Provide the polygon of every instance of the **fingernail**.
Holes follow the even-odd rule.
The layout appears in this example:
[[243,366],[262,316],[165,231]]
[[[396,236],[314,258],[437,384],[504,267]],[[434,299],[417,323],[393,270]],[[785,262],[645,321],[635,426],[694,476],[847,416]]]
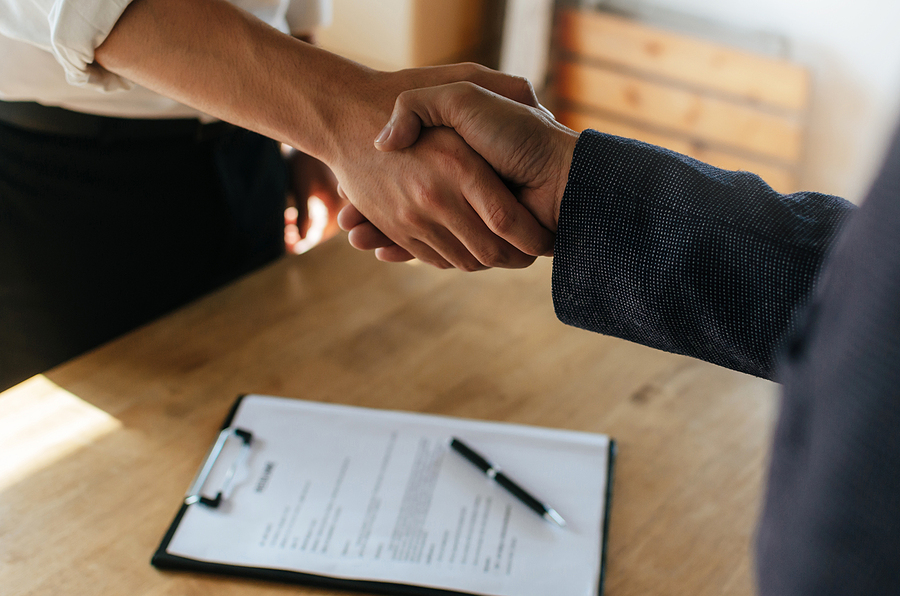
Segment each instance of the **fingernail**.
[[390,121],[385,126],[381,131],[375,140],[375,144],[382,144],[390,137],[392,130],[392,126]]

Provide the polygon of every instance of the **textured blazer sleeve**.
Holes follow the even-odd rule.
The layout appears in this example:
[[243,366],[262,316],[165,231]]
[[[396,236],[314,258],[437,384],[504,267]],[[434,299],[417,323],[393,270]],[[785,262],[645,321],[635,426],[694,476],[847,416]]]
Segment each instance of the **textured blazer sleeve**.
[[788,342],[778,374],[784,384],[779,419],[774,435],[764,507],[757,537],[757,583],[762,596],[858,596],[900,594],[900,135],[896,135],[882,169],[868,195],[835,244],[799,329]]
[[838,197],[814,193],[778,194],[752,173],[726,171],[652,145],[588,130],[578,140],[561,208],[553,268],[553,299],[558,318],[567,324],[700,359],[765,378],[774,378],[777,349],[791,328],[797,311],[808,301],[829,247],[855,207]]

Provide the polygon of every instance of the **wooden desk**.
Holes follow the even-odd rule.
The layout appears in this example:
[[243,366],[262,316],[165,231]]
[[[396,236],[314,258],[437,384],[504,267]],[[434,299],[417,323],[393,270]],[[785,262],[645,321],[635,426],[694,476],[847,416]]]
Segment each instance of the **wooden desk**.
[[550,259],[543,259],[526,271],[491,271],[474,274],[378,263],[371,255],[355,252],[340,237],[300,257],[291,257],[102,348],[0,394],[0,592],[7,595],[322,594],[326,591],[218,577],[157,571],[148,563],[231,403],[239,393],[256,392],[332,402],[525,423],[611,434],[619,443],[609,544],[607,595],[743,595],[752,593],[751,546],[775,401],[774,385],[709,365],[563,326],[554,317],[550,295]]

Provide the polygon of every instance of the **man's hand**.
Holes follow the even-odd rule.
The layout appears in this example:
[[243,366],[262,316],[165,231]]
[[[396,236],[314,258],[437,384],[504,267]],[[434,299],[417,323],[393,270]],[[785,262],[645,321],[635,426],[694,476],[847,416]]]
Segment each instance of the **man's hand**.
[[415,147],[399,154],[357,163],[353,170],[341,172],[341,189],[369,220],[382,222],[378,227],[393,241],[411,255],[440,268],[453,267],[471,271],[497,266],[515,268],[530,265],[538,255],[546,253],[552,246],[552,236],[513,195],[487,163],[451,130],[433,129],[425,132]]
[[[521,202],[548,230],[556,231],[560,204],[578,135],[555,121],[549,113],[538,106],[530,106],[507,99],[471,83],[454,83],[438,87],[408,91],[398,97],[391,118],[376,140],[374,145],[383,151],[394,151],[411,147],[419,136],[422,126],[454,128],[473,149],[478,152],[513,189]],[[361,249],[375,249],[379,259],[391,261],[408,260],[412,254],[395,245],[357,210],[348,205],[339,216],[340,227],[350,230],[350,243]]]
[[560,124],[544,109],[512,101],[473,83],[459,82],[438,87],[406,91],[398,97],[390,120],[374,142],[381,151],[393,151],[409,147],[415,143],[423,127],[451,127],[509,183],[515,186],[522,201],[546,229],[556,232],[560,202],[565,188],[578,134]]
[[489,166],[451,131],[435,131],[399,156],[379,153],[371,143],[387,119],[400,92],[467,79],[504,96],[538,105],[528,81],[469,64],[406,70],[393,73],[377,72],[282,33],[223,0],[141,0],[130,3],[94,55],[97,64],[134,82],[221,119],[255,131],[316,157],[332,169],[346,194],[362,214],[411,255],[439,266],[454,266],[469,270],[499,265],[521,268],[552,247],[553,237],[504,187]]
[[355,138],[367,127],[373,132],[362,149],[357,143],[337,145],[335,163],[349,164],[349,168],[335,168],[342,190],[356,209],[407,254],[439,267],[452,266],[466,270],[482,269],[488,266],[521,267],[531,264],[535,257],[552,250],[553,237],[516,198],[497,177],[492,168],[455,133],[447,129],[428,131],[415,146],[393,156],[374,151],[370,140],[382,126],[396,98],[402,91],[438,81],[453,81],[461,78],[475,80],[491,86],[506,96],[542,111],[531,86],[527,81],[472,64],[462,64],[376,74],[365,97],[372,98],[392,97],[381,121],[372,128],[371,113],[359,118],[343,118],[343,125],[354,127],[339,136]]

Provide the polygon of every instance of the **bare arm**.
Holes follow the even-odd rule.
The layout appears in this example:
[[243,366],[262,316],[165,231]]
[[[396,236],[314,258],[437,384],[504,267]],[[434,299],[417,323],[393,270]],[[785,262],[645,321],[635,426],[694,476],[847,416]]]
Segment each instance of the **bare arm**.
[[[135,0],[126,10],[108,37],[96,50],[95,59],[103,67],[151,89],[227,121],[256,131],[318,157],[334,159],[339,151],[338,127],[333,126],[343,105],[335,99],[351,93],[375,98],[386,92],[387,87],[379,88],[375,72],[278,31],[223,0]],[[344,117],[358,120],[365,115],[359,101],[349,102],[352,108]],[[376,111],[384,106],[371,106]]]
[[391,239],[417,257],[436,265],[474,269],[497,265],[525,266],[552,246],[552,236],[508,193],[487,164],[451,131],[437,131],[399,158],[378,153],[370,143],[390,113],[396,95],[407,89],[463,79],[474,80],[516,100],[537,103],[527,83],[471,64],[384,73],[372,70],[281,33],[222,0],[134,0],[95,55],[101,66],[151,89],[217,117],[274,138],[322,160],[331,167],[353,204]]

